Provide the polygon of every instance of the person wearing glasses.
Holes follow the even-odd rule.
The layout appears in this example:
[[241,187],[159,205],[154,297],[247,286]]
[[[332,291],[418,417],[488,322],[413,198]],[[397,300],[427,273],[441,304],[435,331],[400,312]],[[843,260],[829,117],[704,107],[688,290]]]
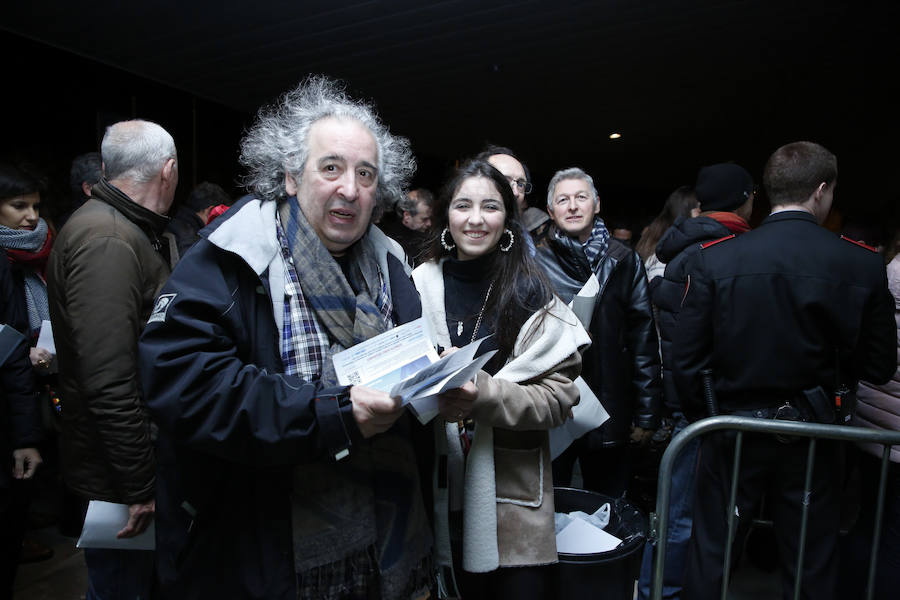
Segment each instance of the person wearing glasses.
[[[478,155],[477,159],[486,161],[500,171],[510,184],[511,188],[516,199],[523,227],[529,232],[534,240],[540,239],[547,229],[550,223],[549,217],[543,210],[529,206],[526,197],[532,191],[533,187],[527,167],[510,149],[499,146],[488,146],[483,152]],[[531,240],[526,240],[526,244],[533,249]]]
[[657,335],[644,265],[634,250],[613,238],[599,215],[599,199],[592,177],[578,167],[557,171],[548,187],[547,206],[553,224],[539,246],[536,257],[549,277],[556,293],[564,302],[569,302],[593,275],[600,283],[589,328],[593,343],[583,356],[583,377],[611,417],[607,422],[577,440],[553,462],[554,485],[569,486],[576,457],[580,462],[585,488],[615,497],[622,497],[627,490],[630,474],[628,447],[629,438],[645,442],[659,426],[661,407],[661,370]]

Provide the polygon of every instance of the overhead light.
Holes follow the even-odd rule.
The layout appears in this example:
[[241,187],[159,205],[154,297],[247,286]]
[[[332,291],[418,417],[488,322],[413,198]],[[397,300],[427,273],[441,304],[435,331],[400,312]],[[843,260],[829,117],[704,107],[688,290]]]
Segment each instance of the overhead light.
[[622,136],[620,133],[616,132],[609,134],[609,139],[618,139],[622,137]]

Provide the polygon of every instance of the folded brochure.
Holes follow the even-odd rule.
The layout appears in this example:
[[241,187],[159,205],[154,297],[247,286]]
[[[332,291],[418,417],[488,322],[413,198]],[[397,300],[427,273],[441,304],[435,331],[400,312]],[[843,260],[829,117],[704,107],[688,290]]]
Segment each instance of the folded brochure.
[[491,351],[475,358],[483,338],[465,346],[439,359],[425,321],[421,318],[399,326],[334,355],[333,360],[339,383],[343,385],[362,385],[383,391],[395,397],[400,397],[403,405],[408,407],[423,424],[429,422],[438,412],[438,394],[461,386],[474,378],[480,368],[497,352]]

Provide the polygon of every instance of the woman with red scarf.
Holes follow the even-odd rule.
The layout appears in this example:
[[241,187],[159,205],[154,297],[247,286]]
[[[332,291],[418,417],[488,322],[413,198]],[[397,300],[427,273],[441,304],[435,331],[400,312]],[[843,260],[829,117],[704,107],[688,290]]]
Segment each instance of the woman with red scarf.
[[[39,217],[40,193],[40,182],[20,169],[7,165],[0,165],[0,250],[4,251],[13,273],[14,279],[21,288],[22,298],[9,299],[14,302],[24,301],[28,317],[28,330],[21,332],[34,341],[37,337],[43,320],[49,320],[45,275],[46,264],[52,245],[52,234],[45,220]],[[31,347],[30,356],[34,368],[47,370],[52,356],[47,349]]]
[[[12,595],[12,585],[22,548],[27,509],[31,494],[30,481],[42,459],[36,446],[43,439],[36,393],[36,373],[47,371],[52,355],[44,348],[30,348],[30,362],[26,357],[26,349],[19,345],[16,353],[0,365],[0,473],[0,598]],[[39,218],[40,182],[17,167],[0,164],[0,310],[0,322],[17,330],[24,335],[30,344],[39,331],[42,321],[49,318],[44,270],[51,246],[52,237],[45,221]]]

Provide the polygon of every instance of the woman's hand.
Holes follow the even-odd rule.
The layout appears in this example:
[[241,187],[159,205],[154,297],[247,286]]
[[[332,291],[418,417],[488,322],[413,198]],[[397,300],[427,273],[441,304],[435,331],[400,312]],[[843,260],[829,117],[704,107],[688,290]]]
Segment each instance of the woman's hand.
[[37,468],[42,462],[42,458],[39,452],[36,448],[30,447],[17,449],[13,451],[13,477],[16,479],[28,479],[32,478]]
[[40,370],[48,369],[53,356],[49,350],[38,347],[32,347],[30,350],[30,359],[33,367]]
[[478,397],[478,391],[474,382],[470,381],[459,388],[453,389],[439,395],[439,412],[446,421],[459,421],[465,419],[471,414],[473,406]]

